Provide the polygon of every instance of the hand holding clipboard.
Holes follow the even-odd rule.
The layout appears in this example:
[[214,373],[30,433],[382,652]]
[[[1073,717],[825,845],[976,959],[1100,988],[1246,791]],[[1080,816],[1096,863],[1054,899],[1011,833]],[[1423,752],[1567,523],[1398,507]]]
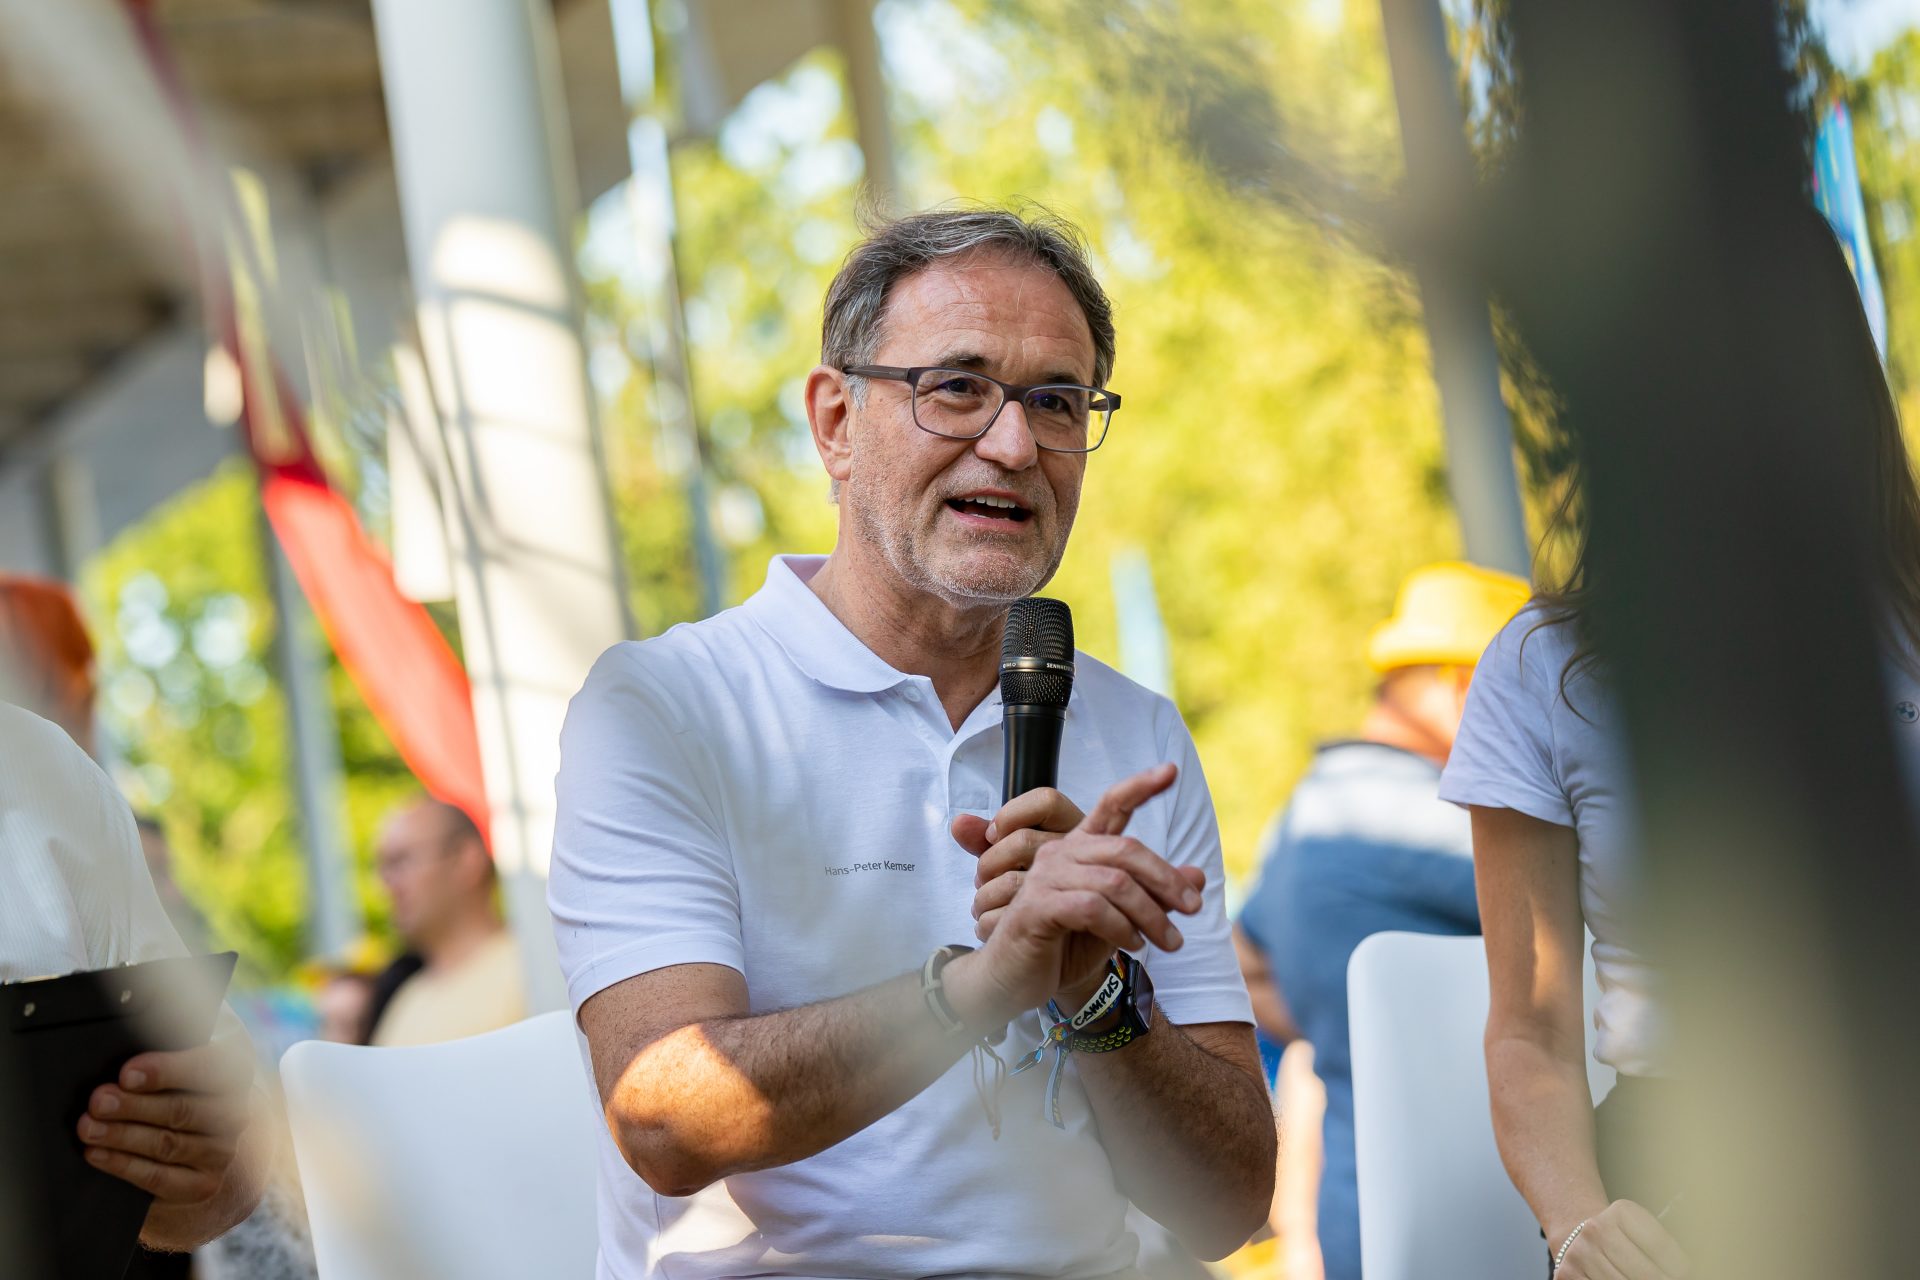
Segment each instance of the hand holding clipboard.
[[0,987],[0,1149],[12,1164],[0,1179],[24,1209],[9,1226],[22,1239],[6,1241],[28,1268],[9,1275],[118,1280],[145,1224],[163,1231],[217,1191],[246,1123],[251,1059],[245,1048],[208,1045],[235,957],[229,954],[163,960]]
[[251,1045],[236,1035],[195,1048],[138,1054],[123,1066],[116,1081],[96,1088],[76,1128],[89,1164],[155,1196],[145,1223],[147,1238],[179,1243],[194,1239],[192,1221],[202,1203],[219,1194],[249,1120],[249,1103],[254,1067]]

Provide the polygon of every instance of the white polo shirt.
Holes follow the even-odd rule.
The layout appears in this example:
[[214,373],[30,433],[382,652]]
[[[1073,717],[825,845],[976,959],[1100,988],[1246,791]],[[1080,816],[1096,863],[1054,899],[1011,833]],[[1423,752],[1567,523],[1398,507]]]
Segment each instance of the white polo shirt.
[[[688,962],[726,965],[744,974],[754,1014],[828,1000],[917,969],[938,945],[973,942],[974,862],[947,830],[954,815],[997,811],[1002,761],[1000,698],[994,693],[954,732],[927,677],[899,673],[858,641],[805,585],[822,560],[785,556],[772,561],[765,586],[741,607],[605,653],[572,703],[564,726],[550,901],[573,1006],[634,975]],[[1044,1070],[1009,1079],[1002,1097],[1003,1134],[992,1138],[965,1059],[902,1108],[819,1155],[680,1199],[656,1195],[627,1166],[600,1124],[600,1276],[1103,1276],[1132,1267],[1138,1247],[1083,1093],[1069,1070],[1062,1093],[1063,1131],[1044,1118]],[[1084,810],[1113,782],[1165,760],[1181,766],[1175,787],[1137,811],[1129,832],[1171,860],[1206,870],[1203,911],[1179,923],[1187,944],[1177,953],[1143,952],[1161,1007],[1173,1023],[1252,1022],[1249,1003],[1228,938],[1217,825],[1192,742],[1172,704],[1080,654],[1061,758],[1061,789]],[[1004,1049],[1010,1059],[1039,1041],[1043,1022],[1031,1013],[1016,1021]]]

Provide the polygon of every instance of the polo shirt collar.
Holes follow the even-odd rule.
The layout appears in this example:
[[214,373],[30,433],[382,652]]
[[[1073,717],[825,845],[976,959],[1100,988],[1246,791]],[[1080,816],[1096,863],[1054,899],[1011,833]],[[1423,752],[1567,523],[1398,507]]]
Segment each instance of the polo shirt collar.
[[745,603],[744,609],[779,646],[798,669],[817,683],[849,692],[874,693],[890,689],[912,678],[889,665],[850,632],[808,585],[808,581],[826,561],[824,556],[785,555],[772,557],[764,586]]

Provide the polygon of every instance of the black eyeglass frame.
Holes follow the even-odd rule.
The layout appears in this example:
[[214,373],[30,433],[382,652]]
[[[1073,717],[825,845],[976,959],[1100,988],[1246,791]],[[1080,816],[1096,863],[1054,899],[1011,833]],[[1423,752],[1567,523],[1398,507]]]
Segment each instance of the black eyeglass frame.
[[844,374],[906,383],[915,392],[920,376],[932,372],[950,372],[980,379],[1001,388],[1003,399],[978,432],[964,436],[932,430],[919,422],[916,408],[914,414],[915,426],[922,430],[945,439],[976,440],[988,433],[1010,399],[1018,398],[1024,406],[1027,395],[1037,391],[1054,389],[1083,391],[1106,401],[1100,438],[1085,448],[1071,449],[1043,444],[1034,436],[1036,448],[1052,452],[1084,455],[1099,449],[1110,429],[1111,418],[1121,405],[1121,396],[1115,392],[1082,384],[1051,382],[1027,385],[1011,384],[976,371],[943,365],[906,367],[867,365],[852,365],[840,369]]

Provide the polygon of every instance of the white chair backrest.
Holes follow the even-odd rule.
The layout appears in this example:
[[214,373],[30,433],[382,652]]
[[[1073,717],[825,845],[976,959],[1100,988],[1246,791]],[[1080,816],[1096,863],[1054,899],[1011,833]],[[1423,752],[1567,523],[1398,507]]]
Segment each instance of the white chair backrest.
[[[1351,1049],[1363,1271],[1368,1280],[1431,1280],[1435,1277],[1471,1277],[1475,1280],[1543,1280],[1546,1268],[1545,1246],[1530,1210],[1512,1186],[1500,1161],[1492,1129],[1483,1046],[1489,991],[1483,939],[1389,932],[1367,938],[1349,962]],[[1591,1059],[1593,1030],[1588,1018],[1588,1078],[1596,1101],[1611,1087],[1613,1072]],[[1586,977],[1588,1010],[1597,999],[1590,957]]]
[[367,1048],[310,1041],[295,1045],[282,1058],[281,1071],[321,1280],[467,1280],[592,1277],[597,1263],[595,1124],[572,1017],[561,1010],[473,1038],[422,1047]]

